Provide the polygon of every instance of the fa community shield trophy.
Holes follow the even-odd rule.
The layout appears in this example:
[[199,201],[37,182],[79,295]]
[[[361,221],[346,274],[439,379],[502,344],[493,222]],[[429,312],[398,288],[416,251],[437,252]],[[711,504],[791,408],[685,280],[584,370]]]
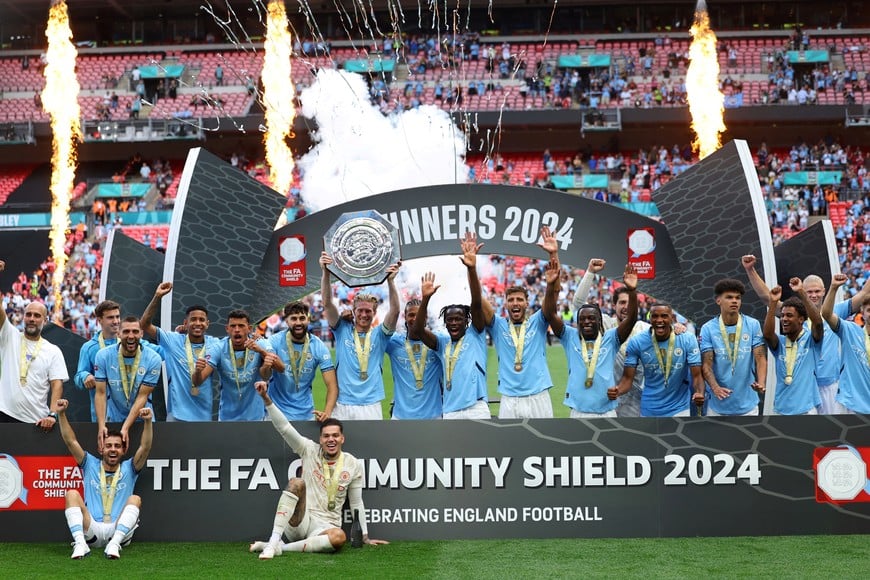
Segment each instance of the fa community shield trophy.
[[381,284],[387,277],[387,268],[401,259],[401,254],[398,230],[378,212],[373,210],[343,213],[329,229],[324,236],[324,250],[333,258],[333,263],[326,268],[349,287],[357,287]]

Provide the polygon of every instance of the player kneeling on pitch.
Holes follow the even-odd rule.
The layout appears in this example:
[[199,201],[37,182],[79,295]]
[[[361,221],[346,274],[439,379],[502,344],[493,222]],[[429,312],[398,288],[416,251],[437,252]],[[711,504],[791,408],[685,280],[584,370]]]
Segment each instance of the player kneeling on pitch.
[[152,410],[147,407],[140,409],[139,417],[144,425],[139,447],[133,458],[122,461],[126,448],[120,431],[108,431],[104,439],[100,458],[84,451],[79,443],[65,414],[69,404],[66,399],[58,399],[57,404],[61,436],[73,457],[81,469],[84,483],[84,499],[77,490],[68,490],[65,495],[65,513],[68,525],[74,541],[73,559],[80,559],[88,555],[91,547],[105,547],[105,556],[110,559],[119,559],[121,547],[129,543],[138,524],[141,502],[141,498],[133,493],[136,481],[147,460],[153,442]]
[[[291,478],[278,501],[272,533],[268,542],[254,542],[250,547],[250,552],[260,552],[259,559],[270,559],[285,552],[331,552],[339,550],[346,542],[346,535],[341,528],[341,516],[345,499],[349,498],[351,510],[359,514],[364,544],[385,544],[389,542],[368,538],[364,505],[362,500],[363,464],[352,455],[341,450],[345,440],[341,421],[330,417],[320,424],[320,439],[317,443],[300,435],[268,396],[268,383],[260,381],[254,385],[263,399],[268,415],[276,429],[302,460],[302,478]],[[291,543],[283,543],[282,536],[288,538]]]

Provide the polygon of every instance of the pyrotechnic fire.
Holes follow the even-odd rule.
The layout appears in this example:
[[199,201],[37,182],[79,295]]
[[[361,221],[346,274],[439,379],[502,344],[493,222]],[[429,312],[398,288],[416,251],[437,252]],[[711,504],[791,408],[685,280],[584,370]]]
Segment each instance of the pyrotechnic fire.
[[265,125],[266,129],[264,140],[272,187],[281,194],[287,195],[292,184],[294,163],[291,151],[286,142],[287,137],[291,134],[295,115],[294,102],[294,86],[291,75],[291,53],[292,45],[285,8],[283,0],[269,0],[266,37],[264,44],[265,55],[262,76],[264,89],[262,100],[265,112]]
[[53,139],[52,144],[52,166],[51,185],[52,201],[50,247],[52,256],[56,266],[52,278],[52,288],[55,300],[54,312],[60,314],[62,306],[61,290],[67,259],[64,249],[66,234],[69,228],[70,199],[76,170],[76,143],[82,138],[80,126],[80,108],[77,100],[80,87],[75,72],[77,52],[72,40],[66,3],[62,0],[51,5],[46,31],[48,46],[46,53],[47,63],[44,70],[46,83],[41,96],[44,109],[50,116]]
[[693,38],[689,51],[690,61],[686,77],[686,83],[690,112],[692,118],[691,126],[696,135],[693,144],[693,150],[698,151],[701,160],[721,147],[720,134],[726,130],[723,117],[724,107],[724,97],[718,87],[719,66],[717,52],[717,39],[715,34],[710,28],[706,4],[704,0],[700,0],[696,6],[693,25],[690,30]]

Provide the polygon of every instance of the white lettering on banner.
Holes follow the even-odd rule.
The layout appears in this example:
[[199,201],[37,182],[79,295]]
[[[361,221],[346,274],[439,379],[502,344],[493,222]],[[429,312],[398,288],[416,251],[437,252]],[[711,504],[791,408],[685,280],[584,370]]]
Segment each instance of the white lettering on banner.
[[599,515],[597,506],[561,506],[531,507],[527,506],[523,508],[523,522],[561,522],[584,521],[603,521],[603,517]]
[[613,456],[579,456],[545,457],[535,456],[527,457],[522,464],[525,475],[524,486],[529,488],[546,487],[592,487],[603,486],[614,487],[639,486],[648,483],[651,478],[651,465],[649,460],[642,456],[631,455],[621,459]]
[[[187,491],[221,491],[221,475],[222,459],[216,458],[183,460],[179,459],[148,459],[146,466],[153,470],[153,489],[157,491],[163,490],[167,483],[164,479],[165,471],[170,490],[177,491],[182,490],[183,485]],[[242,459],[234,458],[229,460],[229,489],[235,491],[240,490],[243,483],[247,482],[246,489],[252,491],[264,485],[274,490],[280,489],[270,461],[266,458],[246,458]]]
[[424,488],[433,489],[439,486],[446,489],[466,487],[466,480],[469,488],[476,489],[483,487],[482,477],[485,469],[492,477],[495,488],[505,488],[505,477],[511,462],[509,457],[496,458],[492,457],[468,457],[464,458],[446,458],[442,460],[431,458],[391,458],[382,463],[377,459],[366,460],[366,469],[365,488],[375,489],[380,487],[414,489]]
[[664,462],[672,467],[664,479],[664,485],[686,485],[690,483],[696,485],[708,485],[711,481],[715,485],[735,485],[738,479],[743,479],[751,485],[758,485],[761,477],[758,454],[748,454],[735,471],[736,461],[734,457],[728,454],[720,453],[712,457],[702,454],[694,454],[687,459],[679,455],[673,454],[665,455]]
[[[390,523],[399,524],[412,523],[416,524],[423,523],[439,523],[441,516],[441,511],[437,508],[365,508],[365,514],[367,523]],[[352,523],[353,517],[351,510],[347,509],[343,511],[343,521],[346,523]]]
[[[363,483],[365,489],[503,489],[507,487],[507,476],[514,458],[504,457],[410,457],[362,460],[364,468]],[[583,456],[527,456],[522,461],[522,484],[524,488],[635,487],[649,484],[653,478],[652,460],[640,455],[617,456],[609,455]],[[147,467],[153,469],[153,490],[191,491],[254,490],[264,487],[274,490],[281,489],[287,480],[278,481],[269,458],[242,458],[164,459],[152,458],[147,461]],[[741,459],[725,453],[709,454],[700,453],[686,457],[675,454],[664,455],[663,461],[662,483],[666,486],[759,484],[762,477],[758,454],[749,454]],[[302,462],[297,457],[288,466],[287,479],[297,477]],[[81,478],[78,466],[63,467],[64,478]],[[41,477],[56,479],[60,476],[60,470],[41,470]],[[45,483],[44,488],[56,487]]]
[[553,231],[563,251],[573,243],[573,217],[562,218],[556,212],[548,211],[543,213],[535,208],[507,207],[501,220],[497,220],[498,209],[493,205],[447,204],[448,205],[405,209],[386,214],[385,218],[400,231],[402,245],[425,243],[446,240],[457,240],[467,231],[475,232],[480,240],[490,240],[500,236],[501,240],[509,242],[537,243],[541,226],[547,226]]
[[19,225],[20,215],[16,214],[0,214],[0,227],[15,227]]
[[445,523],[479,523],[502,522],[509,522],[516,521],[518,512],[516,508],[511,507],[505,508],[489,508],[468,507],[464,508],[444,508],[444,517],[443,519]]

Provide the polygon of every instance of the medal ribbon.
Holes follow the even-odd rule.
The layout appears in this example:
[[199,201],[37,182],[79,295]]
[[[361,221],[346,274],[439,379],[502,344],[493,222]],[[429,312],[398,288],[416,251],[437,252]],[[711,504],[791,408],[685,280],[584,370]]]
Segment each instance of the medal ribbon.
[[599,333],[594,343],[591,353],[587,351],[587,341],[581,337],[580,343],[581,343],[583,361],[586,368],[586,377],[588,381],[593,379],[599,357],[602,340],[602,334]]
[[35,349],[32,355],[28,354],[27,349],[28,344],[34,342],[27,339],[22,339],[20,351],[19,371],[20,377],[20,382],[22,386],[26,383],[27,374],[28,374],[31,363],[38,357],[41,349],[43,339],[40,337],[36,342]]
[[295,382],[297,392],[300,387],[300,378],[303,366],[309,351],[310,341],[308,333],[305,334],[303,346],[301,353],[295,350],[289,329],[285,337],[289,356],[291,372]]
[[100,349],[106,348],[106,344],[101,331],[97,338]]
[[205,340],[197,353],[194,350],[188,335],[185,338],[185,348],[189,373],[191,378],[191,389],[197,388],[193,381],[193,377],[195,370],[195,363],[196,359],[200,358],[205,347]]
[[460,340],[453,344],[453,348],[451,350],[451,343],[446,344],[446,377],[448,386],[451,384],[453,372],[454,372],[457,360],[460,354],[462,344],[464,340],[464,335]]
[[511,338],[516,350],[515,359],[515,365],[521,365],[522,361],[528,321],[526,320],[520,325],[510,324],[509,326]]
[[409,359],[412,372],[415,378],[417,387],[418,389],[422,388],[422,384],[429,348],[425,345],[422,346],[421,352],[419,360],[415,358],[410,341],[406,339],[404,343],[405,349]]
[[358,332],[354,328],[353,332],[355,349],[359,364],[360,373],[361,377],[367,371],[371,349],[371,341],[372,329],[365,333],[365,339],[364,343],[361,343]]
[[118,358],[119,372],[126,401],[129,405],[129,400],[132,388],[135,384],[136,376],[141,359],[142,350],[141,346],[137,347],[136,354],[130,372],[127,372],[123,353],[123,346],[119,344],[118,353]]
[[789,379],[793,378],[793,373],[797,358],[798,351],[797,346],[805,331],[802,329],[796,340],[792,342],[787,336],[786,339],[785,368],[786,374],[786,378]]
[[864,333],[865,345],[865,349],[868,365],[869,367],[870,365],[870,335],[868,335],[866,329]]
[[[227,342],[230,360],[234,371],[234,378],[240,400],[242,397],[242,393],[238,370],[239,366],[236,359],[235,352],[232,347],[232,342],[228,338]],[[242,364],[243,368],[245,368],[247,364],[249,349],[245,348]]]
[[343,451],[336,460],[334,468],[330,468],[326,457],[322,457],[322,468],[324,480],[326,485],[328,501],[328,508],[332,511],[335,507],[335,500],[339,484],[339,478],[343,469],[344,459]]
[[671,373],[675,343],[675,335],[672,329],[669,337],[665,361],[663,361],[661,350],[658,346],[658,342],[653,333],[653,330],[651,329],[652,338],[654,343],[654,349],[660,369],[664,376],[666,384]]
[[732,375],[734,374],[736,368],[739,351],[739,344],[742,336],[743,316],[739,314],[735,332],[735,337],[732,350],[725,324],[720,314],[719,321],[719,327],[721,336],[729,359],[731,363]]
[[107,523],[111,521],[111,513],[117,489],[118,482],[121,478],[121,466],[119,465],[112,479],[111,483],[107,487],[106,478],[106,474],[102,460],[100,463],[100,487],[103,509],[103,521]]

